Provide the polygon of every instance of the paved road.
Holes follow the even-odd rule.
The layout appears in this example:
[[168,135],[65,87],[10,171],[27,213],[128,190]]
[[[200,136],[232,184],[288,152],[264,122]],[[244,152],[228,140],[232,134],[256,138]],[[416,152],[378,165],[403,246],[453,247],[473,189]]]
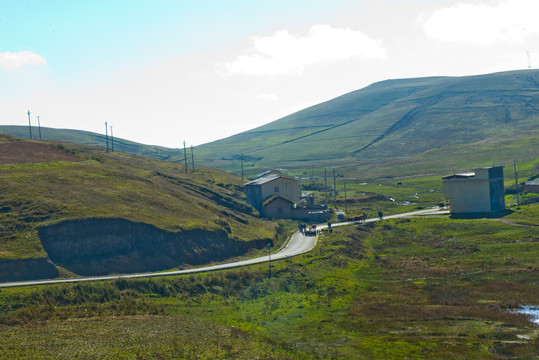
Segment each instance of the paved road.
[[[116,275],[99,276],[68,279],[60,279],[25,281],[5,283],[0,283],[0,287],[8,287],[40,285],[75,282],[95,281],[116,279],[123,278],[135,278],[165,276],[213,271],[227,269],[261,263],[270,261],[269,255],[260,257],[239,261],[184,270],[180,270],[163,272],[143,273]],[[295,232],[285,245],[271,256],[271,260],[278,260],[303,254],[308,252],[314,248],[317,242],[318,236],[305,236],[299,232]],[[439,208],[423,210],[393,215],[385,216],[384,219],[388,219],[440,213],[447,213],[447,211],[440,212]],[[346,222],[332,224],[332,227],[342,226],[352,224]],[[372,222],[381,221],[377,217],[364,221],[367,222]],[[317,229],[327,228],[327,224],[317,225]]]

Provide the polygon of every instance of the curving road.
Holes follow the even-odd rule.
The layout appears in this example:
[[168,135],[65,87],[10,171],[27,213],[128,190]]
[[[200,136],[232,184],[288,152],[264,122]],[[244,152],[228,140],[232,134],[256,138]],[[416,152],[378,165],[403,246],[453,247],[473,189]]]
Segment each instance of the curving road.
[[[184,270],[180,270],[161,272],[126,274],[64,279],[41,280],[0,283],[0,287],[10,287],[66,283],[107,280],[123,278],[135,278],[165,276],[213,271],[227,269],[268,262],[270,259],[270,255],[250,259],[227,263]],[[305,236],[297,230],[291,237],[285,245],[275,253],[271,255],[271,260],[278,260],[306,253],[313,249],[316,245],[318,236]],[[386,216],[383,219],[401,218],[419,215],[436,214],[444,214],[448,211],[441,211],[437,208]],[[332,224],[332,227],[342,226],[352,224],[348,222]],[[365,223],[380,221],[379,218],[366,219]],[[317,225],[317,229],[327,228],[327,224]]]

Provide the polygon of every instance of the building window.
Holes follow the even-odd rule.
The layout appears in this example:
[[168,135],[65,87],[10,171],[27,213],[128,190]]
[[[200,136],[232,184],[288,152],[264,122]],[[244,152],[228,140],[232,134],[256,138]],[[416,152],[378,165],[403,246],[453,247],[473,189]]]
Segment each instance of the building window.
[[279,191],[279,187],[275,187],[274,190],[275,193],[278,193]]
[[277,213],[280,215],[282,215],[283,211],[282,207],[278,207],[277,209]]

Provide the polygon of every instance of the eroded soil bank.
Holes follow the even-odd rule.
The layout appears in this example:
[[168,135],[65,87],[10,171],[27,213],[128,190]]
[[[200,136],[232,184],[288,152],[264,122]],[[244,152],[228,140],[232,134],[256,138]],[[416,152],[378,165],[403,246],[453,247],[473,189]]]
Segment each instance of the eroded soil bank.
[[45,258],[40,258],[38,259],[8,260],[0,260],[0,282],[22,281],[29,280],[49,279],[58,277],[59,273],[55,265]]
[[261,249],[272,240],[267,239],[245,242],[231,239],[225,231],[190,230],[179,232],[168,232],[151,225],[133,222],[123,219],[109,219],[94,218],[90,219],[65,221],[54,225],[40,228],[39,235],[44,248],[53,262],[77,274],[86,276],[166,270],[186,264],[197,265],[217,261],[244,254],[251,248]]

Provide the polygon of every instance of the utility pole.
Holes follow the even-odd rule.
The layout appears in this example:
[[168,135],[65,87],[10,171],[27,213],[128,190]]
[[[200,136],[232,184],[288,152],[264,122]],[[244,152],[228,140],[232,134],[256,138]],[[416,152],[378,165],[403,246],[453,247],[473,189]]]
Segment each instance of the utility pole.
[[111,151],[114,152],[114,142],[113,131],[113,127],[111,124],[110,128],[111,132]]
[[186,145],[185,141],[183,141],[184,149],[184,157],[185,171],[187,174],[187,160],[186,149]]
[[515,184],[517,199],[517,209],[520,209],[519,200],[519,196],[518,179],[518,174],[516,166],[516,160],[514,160],[514,168]]
[[314,164],[312,164],[311,171],[311,181],[313,185],[315,184],[314,173]]
[[336,184],[335,169],[333,169],[333,174],[334,190],[334,206],[337,211],[336,196]]
[[271,250],[271,243],[268,243],[267,246],[268,250],[269,262],[269,278],[271,279]]
[[243,154],[241,154],[241,171],[242,183],[244,180],[244,173],[243,158]]
[[344,182],[344,189],[345,205],[345,213],[348,214],[347,207],[347,199],[346,186],[346,182]]
[[108,135],[108,125],[106,121],[105,121],[106,137],[106,152],[109,152],[109,148]]
[[194,163],[194,156],[193,147],[191,144],[191,152],[192,168],[192,172],[194,173],[195,166]]
[[42,139],[40,125],[40,116],[37,116],[38,122],[39,140],[40,138],[40,140]]
[[328,197],[327,180],[327,170],[328,169],[324,168],[324,181],[325,187],[324,185],[325,191],[325,205],[327,209],[328,203]]
[[32,139],[31,123],[30,116],[31,113],[28,109],[27,115],[28,113],[29,129],[29,138]]

